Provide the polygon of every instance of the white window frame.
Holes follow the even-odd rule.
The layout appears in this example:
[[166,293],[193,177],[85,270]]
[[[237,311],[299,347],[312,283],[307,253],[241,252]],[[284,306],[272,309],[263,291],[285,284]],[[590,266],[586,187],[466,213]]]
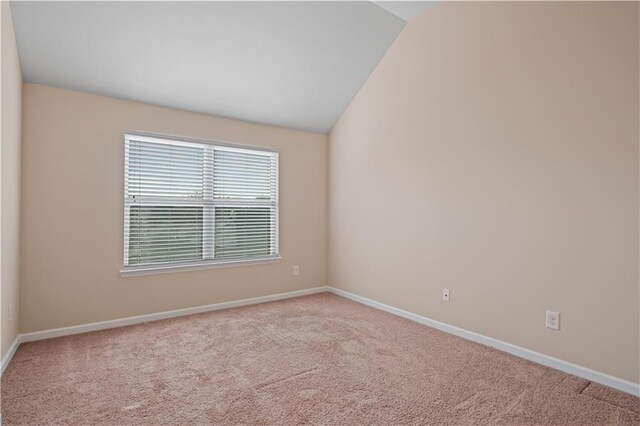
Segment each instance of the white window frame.
[[[279,248],[279,152],[268,148],[170,136],[158,135],[152,135],[136,132],[125,132],[124,137],[124,173],[123,180],[124,184],[123,213],[123,266],[119,273],[123,277],[196,270],[225,267],[241,266],[279,262],[281,260]],[[214,234],[215,226],[215,207],[221,207],[264,206],[275,207],[275,229],[274,254],[267,256],[235,259],[209,260],[193,262],[178,262],[167,264],[141,265],[127,265],[129,254],[129,241],[126,237],[129,233],[127,217],[129,217],[131,202],[127,202],[128,196],[128,175],[129,153],[126,147],[129,141],[137,141],[202,148],[204,146],[204,161],[213,161],[214,150],[222,150],[234,152],[251,153],[261,151],[270,153],[275,160],[276,168],[275,201],[251,201],[243,202],[239,200],[230,201],[222,200],[214,200],[213,195],[213,174],[205,174],[203,193],[205,200],[195,203],[191,200],[177,200],[173,198],[162,199],[156,197],[146,200],[138,198],[134,203],[141,205],[167,205],[194,206],[203,207],[203,234],[210,232],[212,236],[206,244],[203,240],[203,257],[213,257],[215,248]],[[207,193],[211,195],[210,199],[206,200]]]

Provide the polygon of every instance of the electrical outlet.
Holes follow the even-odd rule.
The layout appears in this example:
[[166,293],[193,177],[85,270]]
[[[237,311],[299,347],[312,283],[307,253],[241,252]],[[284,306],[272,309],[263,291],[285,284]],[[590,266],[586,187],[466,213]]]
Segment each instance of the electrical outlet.
[[557,312],[550,311],[546,311],[546,327],[551,329],[558,330],[560,329],[560,314]]
[[442,300],[446,302],[450,302],[450,294],[449,289],[443,289],[442,292]]
[[300,272],[299,267],[298,265],[294,265],[293,268],[293,276],[299,276]]
[[13,305],[11,302],[8,306],[8,321],[11,322],[13,321]]

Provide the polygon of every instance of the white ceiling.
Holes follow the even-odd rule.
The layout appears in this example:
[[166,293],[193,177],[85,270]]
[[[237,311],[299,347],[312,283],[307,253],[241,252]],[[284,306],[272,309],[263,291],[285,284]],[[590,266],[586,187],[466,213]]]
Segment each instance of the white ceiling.
[[13,2],[11,6],[23,74],[25,81],[273,125],[324,133],[330,130],[410,17],[416,13],[417,7],[378,5],[371,2]]
[[434,1],[374,1],[375,4],[394,14],[407,22],[420,15],[429,7],[435,3]]

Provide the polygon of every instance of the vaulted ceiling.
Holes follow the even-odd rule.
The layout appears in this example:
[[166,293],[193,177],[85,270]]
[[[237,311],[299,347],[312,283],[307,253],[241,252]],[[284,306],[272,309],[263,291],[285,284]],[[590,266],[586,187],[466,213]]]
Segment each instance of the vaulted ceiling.
[[11,6],[22,69],[25,81],[255,122],[322,133],[329,131],[368,77],[407,21],[425,9],[427,2],[72,2],[14,2]]

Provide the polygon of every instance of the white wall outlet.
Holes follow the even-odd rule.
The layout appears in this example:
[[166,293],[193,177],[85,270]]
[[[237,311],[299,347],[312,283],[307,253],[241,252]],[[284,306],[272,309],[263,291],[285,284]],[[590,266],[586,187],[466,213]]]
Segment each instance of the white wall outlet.
[[442,300],[446,302],[450,302],[450,294],[449,289],[443,289],[442,292]]
[[299,276],[300,272],[299,267],[298,265],[294,265],[293,268],[293,276]]
[[13,305],[11,302],[8,306],[8,321],[11,322],[13,321]]
[[551,329],[558,330],[560,329],[560,314],[557,312],[550,311],[546,311],[546,327]]

